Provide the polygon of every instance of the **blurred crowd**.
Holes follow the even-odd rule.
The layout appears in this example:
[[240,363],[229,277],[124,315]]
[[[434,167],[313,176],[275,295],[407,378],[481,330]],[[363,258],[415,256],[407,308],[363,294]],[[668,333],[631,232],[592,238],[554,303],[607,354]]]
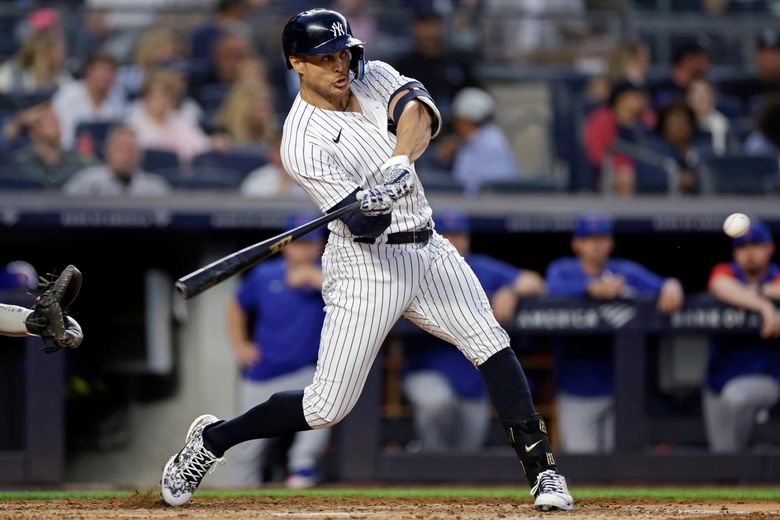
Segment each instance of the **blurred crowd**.
[[[511,133],[497,124],[502,108],[491,94],[491,76],[484,65],[501,61],[515,71],[525,63],[573,57],[563,51],[574,36],[595,43],[600,36],[567,21],[586,16],[596,8],[625,9],[625,2],[586,2],[582,0],[547,2],[484,0],[398,0],[381,5],[363,0],[334,0],[323,3],[348,15],[355,35],[367,43],[368,56],[389,60],[401,73],[424,82],[442,111],[446,131],[416,164],[427,190],[476,194],[487,191],[602,191],[628,196],[638,193],[762,193],[780,191],[776,161],[780,134],[777,122],[780,103],[773,97],[780,86],[780,33],[768,29],[750,37],[755,59],[713,79],[709,71],[719,65],[718,40],[697,37],[675,43],[668,67],[654,58],[654,42],[635,40],[596,45],[594,74],[580,74],[571,62],[568,74],[550,80],[552,118],[550,137],[556,166],[566,172],[568,180],[561,182],[550,172],[525,172]],[[36,1],[9,2],[0,19],[9,36],[0,49],[5,58],[0,67],[0,189],[50,189],[74,195],[159,195],[182,189],[236,191],[250,196],[303,195],[283,174],[278,151],[280,126],[297,90],[297,77],[282,65],[279,29],[290,14],[314,4],[301,0],[170,0],[153,3],[143,10],[120,0],[87,0],[38,5]],[[768,2],[722,2],[682,6],[711,16],[739,12],[772,12]],[[653,7],[639,1],[635,8]]]

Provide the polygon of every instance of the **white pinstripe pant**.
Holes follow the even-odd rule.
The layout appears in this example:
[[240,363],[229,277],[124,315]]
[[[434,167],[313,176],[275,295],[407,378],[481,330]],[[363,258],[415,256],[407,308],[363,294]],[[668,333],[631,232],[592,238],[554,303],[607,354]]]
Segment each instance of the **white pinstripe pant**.
[[448,241],[436,233],[426,245],[414,244],[387,245],[380,241],[375,244],[362,244],[331,233],[322,261],[324,278],[323,289],[326,315],[322,332],[316,373],[312,384],[304,389],[303,407],[306,420],[312,428],[323,428],[339,422],[351,411],[359,397],[371,366],[387,334],[398,319],[403,315],[425,330],[457,346],[471,362],[478,366],[495,353],[509,346],[509,337],[495,319],[485,292],[471,269]]

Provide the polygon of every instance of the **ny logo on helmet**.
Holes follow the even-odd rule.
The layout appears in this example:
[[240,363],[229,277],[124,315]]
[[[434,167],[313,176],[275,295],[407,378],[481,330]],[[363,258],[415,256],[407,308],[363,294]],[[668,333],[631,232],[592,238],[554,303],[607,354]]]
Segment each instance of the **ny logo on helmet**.
[[339,22],[334,22],[332,25],[331,30],[333,34],[334,38],[339,36],[343,36],[345,35],[345,31],[343,25]]

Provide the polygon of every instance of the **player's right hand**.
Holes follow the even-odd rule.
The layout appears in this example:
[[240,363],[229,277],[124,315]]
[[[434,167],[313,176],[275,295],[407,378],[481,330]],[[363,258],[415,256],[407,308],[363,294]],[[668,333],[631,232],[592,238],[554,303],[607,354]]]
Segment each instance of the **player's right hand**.
[[380,171],[385,181],[383,185],[387,194],[394,200],[396,200],[409,194],[414,189],[414,179],[412,167],[408,157],[404,155],[393,156],[380,167]]
[[261,357],[259,348],[253,343],[249,341],[246,341],[233,346],[235,357],[241,368],[245,368],[253,365],[260,361]]
[[590,296],[597,299],[615,299],[620,297],[625,287],[625,282],[622,276],[616,275],[608,275],[593,281],[587,286],[587,291]]
[[762,324],[760,332],[760,337],[767,339],[780,337],[780,315],[771,302],[766,305],[762,306],[760,313],[762,317]]
[[387,192],[384,186],[380,186],[365,190],[359,191],[356,195],[356,199],[361,202],[360,207],[361,211],[367,216],[377,216],[391,213],[392,209],[393,198]]

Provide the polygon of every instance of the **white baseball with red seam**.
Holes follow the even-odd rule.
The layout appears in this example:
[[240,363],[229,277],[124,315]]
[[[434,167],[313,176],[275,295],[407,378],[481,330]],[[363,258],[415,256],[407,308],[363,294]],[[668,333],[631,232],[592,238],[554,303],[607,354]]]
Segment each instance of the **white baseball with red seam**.
[[748,216],[742,213],[733,213],[726,218],[723,224],[723,230],[730,238],[737,238],[746,234],[750,225],[750,220]]

